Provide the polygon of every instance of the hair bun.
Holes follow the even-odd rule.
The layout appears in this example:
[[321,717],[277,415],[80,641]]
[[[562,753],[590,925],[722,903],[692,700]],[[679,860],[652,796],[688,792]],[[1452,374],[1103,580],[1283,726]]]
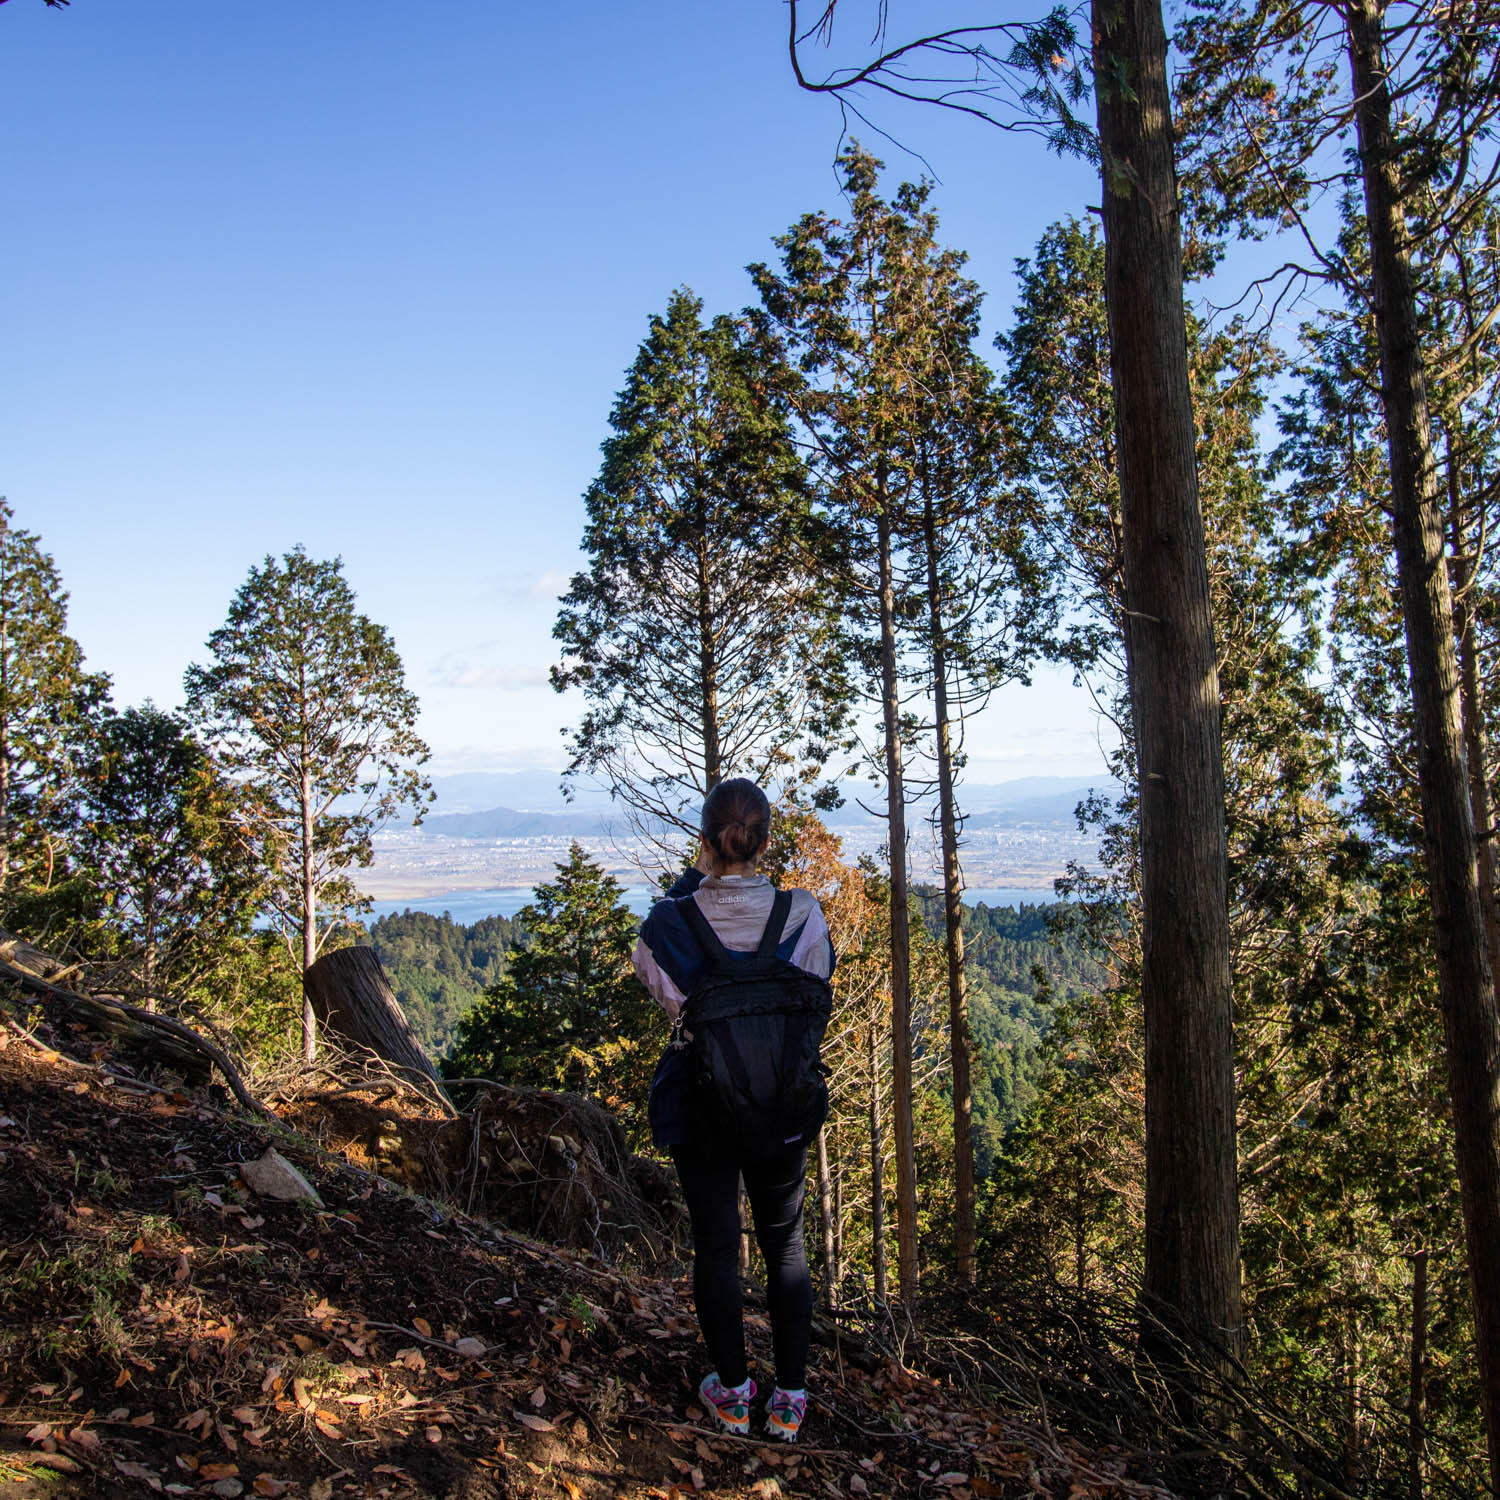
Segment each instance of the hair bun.
[[759,853],[770,833],[770,805],[763,791],[747,778],[735,778],[720,783],[711,790],[704,802],[701,825],[702,836],[724,859],[736,863],[749,863]]

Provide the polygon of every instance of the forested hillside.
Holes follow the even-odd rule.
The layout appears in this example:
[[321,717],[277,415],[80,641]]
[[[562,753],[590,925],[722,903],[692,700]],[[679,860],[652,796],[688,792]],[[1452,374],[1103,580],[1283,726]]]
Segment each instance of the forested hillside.
[[[963,907],[963,927],[974,1050],[973,1119],[976,1176],[987,1179],[1006,1132],[1024,1115],[1034,1099],[1038,1082],[1048,1064],[1041,1045],[1056,1005],[1103,981],[1103,968],[1087,954],[1074,923],[1064,920],[1069,909],[1060,903],[994,907],[982,904]],[[942,937],[942,894],[930,886],[917,886],[913,902],[934,939]]]
[[495,914],[469,926],[453,922],[448,916],[408,910],[383,917],[370,925],[367,936],[359,939],[373,947],[384,965],[392,987],[426,1053],[436,1061],[449,1051],[460,1020],[507,970],[507,954],[524,939],[518,922]]
[[[975,1049],[975,1160],[981,1179],[987,1175],[1003,1135],[1031,1102],[1041,1067],[1040,1042],[1048,1027],[1052,1002],[1068,999],[1085,986],[1099,981],[1100,967],[1087,957],[1070,926],[1054,922],[1058,906],[991,907],[965,907],[964,926],[971,971],[971,999]],[[442,916],[408,910],[371,923],[366,941],[379,954],[397,996],[426,1052],[436,1061],[451,1051],[460,1022],[508,969],[507,953],[527,940],[519,920],[495,916],[467,926]],[[932,887],[917,887],[913,903],[935,937],[941,932],[941,896]]]

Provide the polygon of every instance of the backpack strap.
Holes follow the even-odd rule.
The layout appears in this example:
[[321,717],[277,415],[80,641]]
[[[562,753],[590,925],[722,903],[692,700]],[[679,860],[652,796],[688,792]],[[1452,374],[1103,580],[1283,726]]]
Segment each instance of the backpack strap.
[[699,907],[693,894],[688,894],[678,900],[678,906],[689,929],[693,934],[711,969],[721,972],[734,962],[730,954]]
[[792,904],[792,895],[790,891],[778,890],[755,956],[756,969],[762,969],[775,958]]

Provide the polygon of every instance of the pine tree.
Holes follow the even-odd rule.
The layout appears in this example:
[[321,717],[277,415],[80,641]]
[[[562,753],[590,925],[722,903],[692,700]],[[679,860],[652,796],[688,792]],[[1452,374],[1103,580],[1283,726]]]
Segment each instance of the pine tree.
[[[1440,1043],[1427,921],[1411,899],[1421,840],[1419,811],[1406,771],[1410,717],[1394,577],[1381,525],[1383,478],[1367,318],[1318,322],[1304,396],[1283,413],[1290,437],[1278,457],[1290,493],[1270,489],[1253,441],[1270,365],[1253,340],[1188,324],[1223,705],[1246,1307],[1250,1368],[1343,1466],[1337,1481],[1352,1489],[1412,1451],[1437,1466],[1445,1443],[1473,1444],[1476,1403],[1464,1360],[1473,1325],[1454,1295],[1466,1274],[1435,1058]],[[1110,879],[1091,913],[1091,935],[1117,967],[1111,986],[1063,1006],[1046,1044],[1053,1066],[1035,1106],[1001,1151],[988,1231],[991,1254],[1003,1264],[1041,1264],[1080,1290],[1111,1287],[1140,1267],[1142,1062],[1137,994],[1140,938],[1131,921],[1136,858],[1128,797],[1112,813],[1102,853]],[[1109,639],[1120,603],[1112,563],[1118,511],[1108,484],[1107,411],[1091,411],[1081,392],[1100,392],[1101,260],[1096,236],[1074,225],[1051,229],[1020,273],[1023,297],[1005,347],[1030,470],[1053,506],[1054,530],[1076,562],[1074,654],[1105,703],[1124,668]],[[1325,599],[1331,603],[1334,692],[1314,690],[1322,658],[1310,622]],[[1420,1413],[1414,1437],[1392,1432],[1381,1411],[1409,1400]]]
[[[1372,312],[1389,487],[1390,539],[1398,580],[1428,880],[1432,903],[1456,1144],[1463,1192],[1492,1485],[1500,1485],[1500,1113],[1500,1026],[1479,866],[1438,458],[1433,439],[1432,372],[1443,362],[1421,304],[1447,249],[1477,218],[1493,215],[1495,172],[1487,141],[1500,117],[1500,10],[1489,0],[1454,8],[1359,0],[1336,12],[1336,26],[1297,6],[1216,0],[1197,6],[1182,29],[1184,122],[1199,220],[1208,243],[1228,232],[1261,234],[1265,221],[1294,222],[1315,251],[1319,272]],[[1316,241],[1304,216],[1312,193],[1332,179],[1360,206],[1360,254],[1349,258]],[[1346,151],[1342,172],[1328,157]]]
[[[250,792],[268,869],[270,908],[304,970],[312,965],[327,939],[365,905],[348,872],[372,861],[371,833],[405,805],[420,811],[432,793],[419,768],[429,753],[415,730],[418,702],[406,686],[403,667],[388,632],[359,612],[339,561],[316,561],[300,547],[251,571],[230,605],[227,622],[208,638],[212,664],[190,666],[184,678],[190,718],[227,771]],[[304,1000],[302,1035],[304,1058],[315,1053],[315,1024],[310,1001]]]
[[263,890],[258,847],[237,789],[218,774],[201,746],[177,717],[149,704],[103,720],[93,758],[84,775],[83,816],[77,843],[78,859],[100,892],[104,926],[114,935],[118,953],[133,963],[149,1009],[168,990],[180,992],[213,969],[226,947],[247,936]]
[[[1374,321],[1368,303],[1351,298],[1304,326],[1298,388],[1281,409],[1282,450],[1296,544],[1327,601],[1328,651],[1343,724],[1349,793],[1363,829],[1362,856],[1374,895],[1348,939],[1349,957],[1330,966],[1320,1019],[1333,1047],[1324,1071],[1339,1107],[1321,1106],[1317,1140],[1343,1155],[1332,1176],[1320,1166],[1320,1181],[1341,1183],[1348,1201],[1329,1213],[1328,1255],[1341,1258],[1317,1285],[1356,1286],[1361,1302],[1342,1333],[1344,1384],[1409,1402],[1408,1465],[1415,1475],[1447,1466],[1446,1444],[1478,1445],[1479,1400],[1473,1385],[1474,1318],[1460,1294],[1468,1266],[1453,1174],[1453,1138],[1440,1077],[1443,1040],[1430,907],[1422,904],[1423,814],[1414,775],[1415,732],[1397,572],[1388,536],[1390,489]],[[1494,463],[1493,363],[1457,333],[1471,324],[1485,277],[1462,265],[1488,238],[1483,217],[1470,235],[1451,236],[1418,257],[1424,322],[1440,349],[1431,354],[1435,449],[1441,456],[1470,801],[1477,828],[1490,825],[1496,771],[1492,751],[1496,715],[1482,664],[1491,658],[1495,571],[1482,540],[1495,518],[1487,477]],[[1351,1409],[1344,1422],[1347,1461],[1368,1470],[1392,1444],[1368,1414]],[[1352,268],[1362,265],[1364,235],[1356,200],[1349,199],[1339,250]],[[1494,946],[1490,839],[1479,845],[1478,873],[1487,949]],[[1323,1318],[1316,1308],[1281,1309],[1278,1325],[1304,1328]],[[1411,1347],[1371,1335],[1409,1318]],[[1363,1044],[1373,1030],[1386,1041],[1378,1050]]]
[[[801,70],[796,2],[791,0],[789,51],[800,84],[827,93],[880,90],[953,108],[991,123],[1037,127],[1057,149],[1085,152],[1099,162],[1108,255],[1106,291],[1116,409],[1132,726],[1145,772],[1140,810],[1145,941],[1143,981],[1153,1098],[1148,1124],[1152,1224],[1145,1294],[1173,1320],[1234,1344],[1240,1327],[1234,1146],[1232,1038],[1220,755],[1208,582],[1193,456],[1192,408],[1183,332],[1183,260],[1161,0],[1095,0],[1090,12],[1097,136],[1072,113],[1086,89],[1070,15],[1059,6],[1041,21],[940,28],[815,84]],[[838,0],[831,0],[810,32],[829,36]],[[885,42],[886,13],[883,6],[876,39]]]
[[[1126,679],[1120,506],[1113,475],[1114,428],[1104,332],[1103,248],[1096,233],[1072,221],[1047,230],[1034,257],[1018,266],[1021,294],[1013,327],[999,341],[1010,362],[1008,393],[1016,408],[1023,472],[1047,507],[1059,564],[1068,564],[1072,631],[1063,648],[1121,730],[1115,768],[1127,791],[1113,806],[1096,797],[1086,813],[1102,833],[1102,875],[1074,882],[1088,903],[1069,909],[1113,971],[1109,986],[1065,1005],[1047,1042],[1055,1068],[1021,1134],[1006,1147],[996,1229],[1012,1247],[1031,1247],[1080,1290],[1142,1263],[1144,1060],[1140,1011],[1139,853],[1134,824],[1137,773]],[[1278,1150],[1287,1128],[1287,1100],[1315,1091],[1323,1054],[1288,1044],[1341,949],[1363,897],[1344,850],[1351,831],[1338,809],[1338,738],[1329,700],[1313,686],[1320,642],[1313,626],[1315,597],[1280,543],[1280,499],[1267,484],[1255,432],[1275,363],[1261,341],[1237,326],[1212,333],[1190,317],[1186,324],[1221,694],[1231,951],[1236,989],[1237,1094],[1241,1168],[1256,1190],[1244,1209],[1251,1228],[1273,1218],[1295,1182]],[[1246,1286],[1252,1312],[1258,1288]]]
[[[752,267],[771,321],[804,378],[793,394],[818,486],[824,567],[843,603],[848,654],[865,670],[858,690],[879,707],[882,744],[870,761],[885,784],[890,856],[889,890],[900,1281],[903,1299],[915,1297],[918,1254],[911,1034],[914,1022],[905,823],[909,751],[930,732],[944,867],[949,1055],[953,1071],[951,1138],[957,1204],[950,1218],[958,1275],[972,1281],[974,1200],[971,1054],[963,948],[957,788],[964,721],[1000,683],[1023,676],[1049,625],[1050,595],[1037,563],[1029,499],[1004,484],[1008,431],[989,371],[974,353],[981,297],[958,251],[940,248],[927,185],[903,185],[888,203],[876,192],[880,163],[855,145],[840,158],[851,207],[847,222],[812,214],[782,238],[783,272]],[[914,687],[931,699],[927,724],[904,703]]]
[[574,842],[554,881],[536,886],[534,900],[516,915],[526,941],[510,953],[508,970],[459,1024],[454,1050],[442,1065],[449,1078],[481,1077],[534,1087],[567,1089],[592,1094],[621,1118],[633,1143],[642,1147],[647,1139],[644,1113],[649,1081],[666,1031],[663,1017],[633,973],[630,960],[640,923],[623,903],[621,887]]
[[926,349],[907,347],[914,387],[926,408],[914,422],[912,548],[925,607],[914,628],[914,672],[931,696],[931,751],[938,788],[935,815],[943,868],[943,941],[946,948],[949,1046],[953,1073],[953,1149],[955,1266],[961,1281],[972,1284],[976,1277],[972,1052],[962,913],[961,820],[958,797],[965,723],[1003,683],[1027,680],[1028,669],[1055,627],[1055,592],[1042,567],[1038,536],[1039,512],[1027,490],[1004,482],[1015,440],[988,369],[975,353],[980,297],[975,283],[957,273],[964,258],[950,251],[936,257],[925,276],[913,277],[931,299]]
[[588,708],[572,739],[569,775],[600,776],[642,832],[671,858],[696,831],[702,799],[721,779],[742,774],[775,790],[814,779],[841,712],[840,667],[829,646],[825,605],[804,553],[805,478],[790,435],[776,362],[746,324],[723,315],[703,323],[701,300],[680,289],[652,325],[611,413],[602,469],[586,496],[588,570],[575,575],[553,630],[565,656],[551,675],[556,689],[581,688]]
[[885,785],[889,879],[889,926],[899,1285],[903,1301],[915,1302],[919,1279],[913,1077],[911,948],[904,760],[910,728],[903,715],[899,613],[914,603],[909,576],[902,576],[902,544],[913,504],[915,446],[927,411],[920,397],[921,351],[933,345],[925,279],[935,275],[934,217],[924,209],[928,188],[905,184],[888,203],[876,192],[880,163],[856,145],[839,157],[850,205],[848,222],[810,213],[780,239],[782,274],[760,265],[751,268],[769,318],[803,378],[791,395],[817,463],[825,567],[837,583],[851,656],[865,669],[861,690],[878,705],[881,746],[872,758]]
[[0,497],[0,899],[9,907],[29,890],[47,892],[62,875],[76,813],[80,769],[108,694],[109,678],[85,671],[80,646],[67,632],[67,599],[51,556],[41,550],[36,534],[15,527],[13,509]]

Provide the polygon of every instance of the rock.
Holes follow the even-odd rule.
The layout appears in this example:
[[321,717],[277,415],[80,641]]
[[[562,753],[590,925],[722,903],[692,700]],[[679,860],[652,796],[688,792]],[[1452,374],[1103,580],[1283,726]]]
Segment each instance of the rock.
[[273,1148],[269,1148],[260,1159],[242,1162],[240,1172],[245,1182],[257,1195],[287,1202],[307,1199],[321,1207],[323,1202],[315,1190],[295,1167]]
[[466,1358],[473,1359],[482,1358],[488,1351],[488,1346],[482,1340],[472,1337],[465,1337],[457,1340],[452,1346],[455,1352]]

